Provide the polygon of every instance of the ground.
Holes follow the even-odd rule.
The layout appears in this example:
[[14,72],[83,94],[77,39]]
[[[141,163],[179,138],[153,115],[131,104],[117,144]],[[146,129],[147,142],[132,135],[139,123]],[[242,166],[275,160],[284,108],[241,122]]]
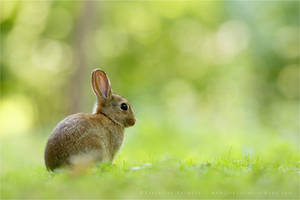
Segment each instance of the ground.
[[[153,155],[150,148],[155,149],[158,144],[152,142],[151,147],[145,146],[143,156],[139,155],[129,141],[117,156],[115,162],[85,167],[80,167],[70,170],[65,169],[54,172],[48,172],[43,163],[43,148],[47,138],[43,136],[36,137],[22,137],[16,140],[11,137],[3,137],[1,141],[2,164],[1,169],[1,199],[14,199],[73,198],[125,198],[129,199],[136,198],[148,199],[165,198],[171,199],[178,198],[188,199],[207,198],[212,199],[230,198],[294,199],[299,198],[299,191],[300,165],[298,152],[283,144],[279,145],[267,154],[255,154],[248,152],[241,153],[234,147],[230,147],[225,151],[217,156],[197,156],[197,152],[192,155],[177,154],[171,150],[167,153],[158,153],[153,150]],[[181,148],[179,152],[185,152]]]

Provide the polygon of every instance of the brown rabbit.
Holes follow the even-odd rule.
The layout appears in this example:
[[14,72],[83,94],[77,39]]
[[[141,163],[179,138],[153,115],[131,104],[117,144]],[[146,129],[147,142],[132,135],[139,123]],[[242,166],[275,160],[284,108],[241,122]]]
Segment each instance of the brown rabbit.
[[111,89],[110,82],[105,72],[99,69],[95,69],[92,73],[92,88],[97,97],[97,102],[95,112],[92,114],[80,113],[71,115],[67,117],[58,124],[50,136],[47,143],[45,151],[45,162],[47,169],[53,170],[61,166],[72,165],[76,165],[76,158],[83,157],[95,162],[100,161],[112,161],[115,155],[121,146],[124,138],[124,128],[135,125],[135,117],[129,101],[119,95],[112,93]]

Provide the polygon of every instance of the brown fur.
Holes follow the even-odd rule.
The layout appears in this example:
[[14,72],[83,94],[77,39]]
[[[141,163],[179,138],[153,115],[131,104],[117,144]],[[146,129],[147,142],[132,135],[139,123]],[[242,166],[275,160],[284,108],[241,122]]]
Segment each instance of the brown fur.
[[[112,93],[110,87],[110,83],[104,72],[98,69],[93,72],[92,83],[94,91],[97,96],[97,108],[95,114],[90,114],[80,113],[69,116],[58,124],[50,136],[45,149],[45,163],[47,168],[51,170],[66,165],[74,165],[78,156],[87,156],[93,161],[98,162],[112,161],[115,155],[120,148],[122,144],[124,136],[124,128],[135,124],[135,120],[131,105],[129,104],[127,100],[120,96]],[[124,102],[129,106],[127,111],[121,110],[119,105]],[[103,93],[109,94],[107,96]]]

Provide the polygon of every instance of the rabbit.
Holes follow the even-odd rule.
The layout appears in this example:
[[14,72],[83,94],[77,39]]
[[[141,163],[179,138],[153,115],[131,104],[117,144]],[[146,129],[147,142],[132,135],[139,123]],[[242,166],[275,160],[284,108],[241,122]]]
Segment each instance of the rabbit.
[[119,95],[112,92],[109,79],[105,72],[99,69],[94,69],[92,73],[91,81],[93,90],[97,98],[95,110],[93,114],[79,113],[68,116],[57,125],[51,134],[47,142],[44,155],[46,168],[52,171],[57,168],[64,166],[75,166],[77,161],[86,162],[112,162],[116,154],[122,145],[124,137],[124,129],[134,125],[136,120],[131,104],[126,99]]

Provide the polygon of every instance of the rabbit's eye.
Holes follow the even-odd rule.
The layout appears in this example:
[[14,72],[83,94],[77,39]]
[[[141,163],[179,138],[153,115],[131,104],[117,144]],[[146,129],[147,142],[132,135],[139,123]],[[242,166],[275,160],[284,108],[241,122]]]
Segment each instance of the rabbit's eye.
[[120,106],[121,109],[126,111],[128,108],[127,104],[126,103],[122,103]]

